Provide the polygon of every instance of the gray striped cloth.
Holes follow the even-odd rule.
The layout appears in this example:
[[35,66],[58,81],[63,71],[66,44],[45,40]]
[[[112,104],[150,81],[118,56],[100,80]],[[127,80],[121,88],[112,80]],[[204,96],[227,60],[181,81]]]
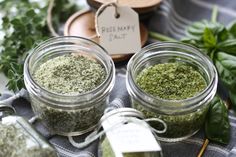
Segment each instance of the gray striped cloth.
[[[169,36],[179,39],[185,34],[185,28],[194,21],[200,20],[205,18],[210,19],[213,4],[218,4],[219,8],[219,16],[218,20],[224,24],[228,24],[236,18],[236,0],[163,0],[161,7],[157,9],[152,17],[149,21],[148,26],[150,30],[160,32]],[[54,145],[60,157],[98,157],[98,141],[93,143],[85,149],[81,150],[74,147],[68,141],[67,137],[52,135],[48,131],[39,121],[35,125],[36,129],[52,144]],[[162,148],[164,153],[164,157],[196,157],[196,156],[200,149],[204,139],[204,134],[202,130],[197,133],[197,134],[190,138],[181,142],[175,143],[161,143]],[[212,142],[211,141],[203,157],[236,157],[236,118],[234,115],[233,111],[229,111],[229,116],[231,127],[231,139],[229,145],[220,145]],[[126,63],[116,65],[116,83],[114,88],[110,97],[110,105],[115,106],[130,106],[130,102],[125,83],[126,75]],[[15,107],[18,114],[29,119],[34,116],[32,110],[28,101],[20,98],[13,102],[13,106]],[[12,95],[5,93],[0,98],[1,99],[5,99]],[[74,139],[77,141],[82,141],[86,135]]]

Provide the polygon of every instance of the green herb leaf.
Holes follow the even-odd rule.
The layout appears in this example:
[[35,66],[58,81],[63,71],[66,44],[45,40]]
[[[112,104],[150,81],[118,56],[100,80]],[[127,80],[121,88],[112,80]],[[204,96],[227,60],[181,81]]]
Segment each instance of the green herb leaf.
[[235,91],[236,89],[236,76],[235,78],[236,72],[236,56],[230,55],[222,52],[218,52],[216,55],[215,60],[214,62],[217,68],[218,72],[220,76],[221,81],[227,86],[227,88],[233,91]]
[[232,25],[229,29],[229,31],[234,38],[236,38],[236,23],[232,24]]
[[229,91],[229,95],[231,102],[232,106],[231,106],[236,112],[236,92]]
[[[5,34],[4,38],[1,42],[0,58],[0,71],[4,73],[10,79],[7,85],[8,89],[15,91],[19,90],[24,87],[23,76],[23,72],[22,68],[23,66],[24,60],[30,49],[34,47],[34,43],[37,43],[50,37],[50,33],[47,27],[46,22],[47,14],[48,0],[41,0],[40,3],[27,0],[9,0],[5,1],[0,1],[0,8],[1,12],[5,15],[2,19],[3,23],[2,26],[3,26],[0,30]],[[58,28],[61,22],[61,19],[65,20],[69,15],[78,10],[78,8],[75,4],[70,2],[70,0],[57,0],[54,7],[53,12],[53,19],[57,19],[57,23],[55,24],[56,20],[52,20],[57,27]],[[46,4],[43,6],[40,4]]]
[[205,47],[212,48],[214,48],[216,44],[216,42],[217,42],[215,37],[213,33],[210,29],[206,27],[204,31],[203,38],[204,43]]
[[219,43],[217,47],[219,51],[221,51],[236,55],[236,39],[229,39],[227,40],[226,40],[222,42]]
[[205,124],[205,131],[207,138],[213,141],[218,142],[223,144],[227,144],[229,142],[230,136],[230,126],[228,118],[228,112],[226,106],[225,106],[223,101],[217,96],[216,95],[210,104],[209,112],[208,112]]

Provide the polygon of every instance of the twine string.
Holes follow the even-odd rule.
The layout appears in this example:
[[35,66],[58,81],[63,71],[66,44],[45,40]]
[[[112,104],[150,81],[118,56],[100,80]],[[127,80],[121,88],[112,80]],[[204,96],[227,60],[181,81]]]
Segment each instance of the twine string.
[[60,36],[55,30],[52,23],[52,12],[54,5],[55,0],[50,0],[49,3],[49,5],[47,11],[47,25],[49,29],[49,30],[53,36],[57,37]]
[[115,18],[119,18],[120,16],[120,14],[118,12],[118,5],[117,7],[118,0],[114,1],[116,2],[104,3],[104,4],[100,6],[95,15],[95,28],[97,37],[101,38],[100,37],[101,35],[99,31],[98,20],[99,15],[104,11],[107,7],[112,6],[115,8],[115,15],[114,13]]
[[[68,136],[69,141],[73,146],[77,148],[82,149],[86,147],[92,143],[93,142],[100,138],[108,132],[120,127],[128,123],[132,123],[139,124],[145,128],[147,128],[151,130],[155,135],[155,133],[162,134],[160,133],[165,133],[167,129],[167,127],[166,123],[162,120],[158,118],[151,118],[143,120],[138,119],[133,117],[128,117],[130,118],[125,118],[121,121],[112,125],[111,127],[105,130],[101,130],[101,126],[93,132],[87,136],[83,142],[78,143],[74,141],[73,136]],[[147,123],[152,121],[153,122],[157,122],[162,124],[163,125],[163,129],[161,130],[156,129],[152,127]]]

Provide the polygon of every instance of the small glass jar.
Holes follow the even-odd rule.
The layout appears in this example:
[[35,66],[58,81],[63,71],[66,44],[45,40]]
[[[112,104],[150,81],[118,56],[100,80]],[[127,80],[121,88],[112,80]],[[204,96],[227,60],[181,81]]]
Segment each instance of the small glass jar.
[[[212,100],[216,93],[218,80],[218,77],[216,69],[213,64],[207,56],[202,53],[196,48],[186,44],[181,43],[169,42],[164,42],[162,43],[155,43],[145,47],[139,52],[134,55],[130,60],[128,64],[127,71],[127,78],[126,83],[128,92],[131,97],[132,103],[132,107],[136,108],[144,113],[146,117],[154,117],[162,119],[167,125],[167,131],[163,134],[158,135],[159,139],[163,141],[171,142],[178,141],[185,139],[193,135],[200,129],[204,122],[209,106],[209,102]],[[167,100],[155,97],[145,92],[137,85],[136,80],[137,75],[144,69],[150,66],[163,63],[172,63],[175,62],[181,62],[187,64],[191,66],[199,72],[203,77],[207,83],[207,87],[200,93],[193,97],[181,100]],[[152,124],[152,126],[158,128],[158,125]]]
[[13,107],[4,104],[0,104],[0,135],[1,139],[0,146],[1,150],[0,155],[5,157],[10,156],[18,157],[25,156],[49,157],[57,157],[57,154],[55,149],[39,134],[35,130],[29,122],[22,117],[15,115],[15,111]]
[[[144,115],[141,112],[131,108],[118,108],[104,114],[100,121],[103,128],[105,134],[101,137],[99,147],[101,151],[99,153],[99,157],[161,157],[163,156],[161,147],[156,137],[151,128],[144,119]],[[162,123],[162,120],[157,122]]]
[[[33,110],[39,117],[51,132],[60,135],[70,136],[81,135],[94,129],[102,116],[108,102],[109,95],[115,83],[115,67],[111,58],[103,48],[94,42],[84,38],[67,36],[65,37],[58,37],[47,40],[32,50],[25,62],[24,69],[24,79],[26,87],[29,93]],[[106,77],[102,83],[94,89],[85,93],[79,94],[60,94],[49,91],[38,84],[33,78],[34,71],[41,65],[51,59],[66,54],[81,55],[97,61],[105,69]]]

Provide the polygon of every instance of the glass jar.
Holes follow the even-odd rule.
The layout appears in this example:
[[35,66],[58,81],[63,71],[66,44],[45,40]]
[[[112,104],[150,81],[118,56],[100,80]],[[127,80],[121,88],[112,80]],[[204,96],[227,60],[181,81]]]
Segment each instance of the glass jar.
[[[36,115],[38,115],[49,130],[53,133],[61,135],[70,136],[81,135],[94,129],[102,116],[108,102],[109,95],[115,83],[115,67],[111,58],[103,48],[94,42],[84,38],[66,36],[64,37],[58,37],[47,40],[32,50],[25,62],[24,69],[24,78],[25,84],[30,96],[32,108]],[[95,60],[105,69],[106,77],[102,83],[94,89],[85,93],[79,94],[60,94],[49,91],[38,84],[33,78],[33,74],[38,67],[47,61],[54,58],[66,54],[81,55]]]
[[[162,119],[167,125],[167,129],[166,133],[158,135],[159,139],[163,141],[171,142],[178,141],[185,139],[193,135],[200,129],[204,122],[209,107],[209,103],[215,95],[217,89],[218,77],[216,69],[213,64],[207,56],[202,53],[196,48],[186,44],[181,43],[169,42],[165,42],[161,43],[154,43],[145,47],[139,52],[134,55],[130,60],[128,64],[127,71],[127,78],[126,83],[128,92],[131,97],[132,103],[132,107],[136,108],[144,113],[146,117],[154,117]],[[137,75],[144,69],[150,66],[163,63],[172,63],[174,62],[181,62],[191,66],[199,72],[205,80],[207,84],[207,86],[204,90],[193,97],[181,100],[168,100],[155,97],[145,92],[137,85],[136,80]],[[152,126],[158,128],[159,126],[153,123]]]
[[[99,146],[101,151],[99,155],[101,157],[162,157],[162,150],[158,141],[157,141],[156,137],[151,128],[144,119],[144,115],[141,112],[131,108],[119,108],[111,111],[107,113],[105,113],[101,119],[101,125],[103,128],[105,134],[101,137]],[[162,120],[157,122],[162,123]]]
[[17,157],[23,157],[21,156],[28,157],[36,156],[39,157],[57,157],[57,154],[55,150],[41,135],[37,133],[33,127],[31,126],[29,122],[22,117],[15,115],[15,111],[13,107],[7,105],[1,104],[0,105],[0,135],[1,139],[0,146],[1,150],[0,155],[2,157],[12,156]]

